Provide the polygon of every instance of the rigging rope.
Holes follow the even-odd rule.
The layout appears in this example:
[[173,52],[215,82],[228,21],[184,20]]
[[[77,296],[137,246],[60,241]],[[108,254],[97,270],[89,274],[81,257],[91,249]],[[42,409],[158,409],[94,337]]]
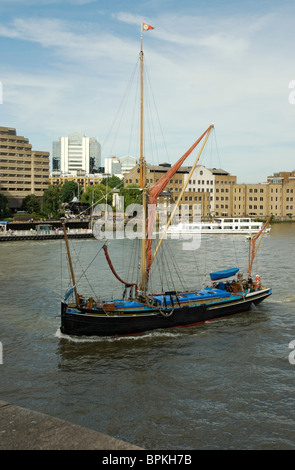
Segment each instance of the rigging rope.
[[[103,150],[109,137],[112,132],[115,125],[115,123],[119,115],[119,121],[121,124],[123,112],[126,106],[129,91],[133,82],[136,70],[138,69],[140,59],[139,56],[135,65],[128,83],[123,97],[120,104],[118,111],[116,114],[109,132],[108,133],[102,145]],[[116,135],[117,135],[119,129],[119,125],[118,124]],[[114,146],[114,141],[112,147],[113,148]],[[121,116],[120,118],[120,114],[121,112]]]
[[[86,270],[87,271],[89,267],[97,256],[98,254],[94,257],[85,271],[80,260],[80,258],[75,249],[75,245],[76,244],[72,243],[72,248],[73,250],[76,254],[76,264],[80,263],[79,264],[82,270],[82,273],[79,278],[77,282],[76,280],[76,287],[81,279],[84,276],[89,286],[91,291],[93,292],[94,296],[96,295],[92,285],[91,284],[86,274]],[[80,253],[81,251],[81,246],[80,248]],[[98,250],[101,251],[101,250],[102,249]]]
[[219,164],[219,167],[221,167],[221,165],[219,153],[217,142],[216,135],[215,127],[214,130],[214,134],[213,134],[214,136],[216,147]]
[[178,278],[180,284],[183,290],[185,290],[185,285],[184,278],[180,276],[181,270],[178,265],[175,257],[173,254],[173,253],[170,248],[169,243],[167,243],[167,250],[169,253],[170,258],[176,274]]
[[239,262],[237,254],[236,246],[235,241],[235,237],[233,237],[233,244],[235,253],[236,265],[238,268],[239,266]]
[[[146,87],[149,92],[150,89],[152,100],[152,106],[149,106],[150,114],[151,116],[151,110],[154,110],[156,113],[158,123],[163,142],[163,145],[166,153],[166,157],[169,163],[170,160],[163,131],[161,124],[157,106],[153,91],[152,85],[150,79],[147,66],[146,65],[146,58],[145,60],[145,68],[146,72],[144,76],[145,76],[147,80],[146,82],[148,86]],[[155,120],[151,119],[151,123]],[[154,136],[154,140],[156,143],[156,140]],[[155,137],[155,133],[154,131],[154,135]],[[153,128],[154,130],[154,125]]]

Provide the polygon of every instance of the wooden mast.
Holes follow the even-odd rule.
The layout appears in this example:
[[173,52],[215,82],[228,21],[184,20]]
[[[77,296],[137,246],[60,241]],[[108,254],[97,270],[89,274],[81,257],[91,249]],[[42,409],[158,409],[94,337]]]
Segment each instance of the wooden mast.
[[141,93],[140,108],[140,188],[143,189],[145,181],[145,166],[145,162],[143,154],[143,38],[142,29],[141,31],[141,40],[140,61],[140,89]]
[[71,257],[68,240],[65,223],[64,219],[62,219],[62,224],[64,235],[67,251],[68,258],[69,264],[72,280],[75,296],[77,306],[81,305],[80,304],[80,301],[79,296],[77,290],[74,272],[72,262]]
[[[141,282],[139,287],[144,296],[147,288],[147,255],[146,251],[147,243],[147,200],[146,175],[146,162],[143,153],[143,76],[143,33],[144,25],[142,22],[141,29],[141,40],[140,63],[140,87],[141,91],[140,114],[140,161],[140,188],[142,191],[142,243],[141,266]],[[190,176],[197,163],[214,125],[210,125],[204,142],[185,185],[178,199],[177,204],[178,206],[189,181]],[[152,260],[152,263],[162,242],[164,237],[163,235],[157,247]],[[166,233],[177,206],[171,216],[165,231]],[[154,29],[150,25],[145,25],[145,29]]]
[[143,23],[141,26],[141,39],[140,62],[140,89],[141,93],[140,106],[140,167],[140,188],[142,191],[142,242],[141,265],[141,279],[140,288],[145,295],[146,287],[146,212],[147,207],[146,181],[146,164],[145,159],[143,153]]

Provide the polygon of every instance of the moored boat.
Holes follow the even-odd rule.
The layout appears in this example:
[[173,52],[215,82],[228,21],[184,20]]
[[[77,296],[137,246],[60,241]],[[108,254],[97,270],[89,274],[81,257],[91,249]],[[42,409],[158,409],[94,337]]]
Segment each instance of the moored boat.
[[[215,218],[213,222],[185,223],[180,222],[179,224],[170,226],[167,231],[168,235],[178,234],[181,235],[193,234],[208,235],[243,235],[250,236],[248,235],[259,233],[263,226],[263,222],[259,222],[247,217],[232,217],[234,218],[226,217]],[[265,233],[269,233],[272,227],[268,226],[265,231]]]

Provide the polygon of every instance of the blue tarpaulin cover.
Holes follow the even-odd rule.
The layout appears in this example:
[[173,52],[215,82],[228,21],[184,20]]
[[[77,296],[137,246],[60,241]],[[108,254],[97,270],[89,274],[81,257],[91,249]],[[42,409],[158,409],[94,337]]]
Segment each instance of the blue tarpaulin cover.
[[171,305],[173,300],[174,305],[177,305],[177,302],[184,302],[193,301],[197,303],[201,300],[209,300],[222,297],[223,298],[229,297],[231,294],[223,290],[218,289],[214,289],[210,287],[207,287],[198,291],[186,293],[177,293],[177,297],[174,295],[171,296],[166,294],[164,295],[154,295],[153,298],[157,300],[160,305],[167,305],[167,306]]
[[210,273],[210,276],[211,280],[217,280],[227,278],[232,276],[236,274],[239,270],[239,268],[233,268],[225,270]]

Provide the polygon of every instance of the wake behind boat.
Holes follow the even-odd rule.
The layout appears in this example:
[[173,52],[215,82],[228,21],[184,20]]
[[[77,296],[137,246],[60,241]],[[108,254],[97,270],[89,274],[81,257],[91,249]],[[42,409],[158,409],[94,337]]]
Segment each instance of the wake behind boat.
[[[176,234],[183,235],[181,234],[219,235],[248,235],[259,233],[263,227],[263,223],[255,221],[249,217],[235,218],[223,217],[225,218],[217,218],[212,222],[186,223],[181,222],[176,225],[172,225],[167,229],[167,234]],[[269,233],[272,227],[267,227],[264,233]]]
[[[140,281],[127,282],[120,277],[112,263],[106,244],[102,246],[110,269],[114,275],[122,284],[124,288],[123,295],[114,300],[108,299],[103,300],[88,296],[78,291],[65,224],[63,226],[72,284],[61,304],[61,332],[70,335],[86,335],[107,336],[136,334],[161,328],[181,327],[194,325],[211,320],[249,310],[252,304],[257,305],[271,294],[271,289],[262,284],[260,278],[256,278],[253,283],[251,276],[253,261],[257,251],[255,247],[256,240],[265,233],[269,220],[256,235],[252,235],[249,242],[249,261],[247,278],[243,278],[237,267],[210,273],[212,285],[199,289],[150,292],[149,287],[151,272],[151,267],[157,255],[189,181],[211,132],[214,126],[212,124],[191,147],[167,172],[153,187],[148,188],[146,184],[146,163],[143,153],[143,59],[142,37],[141,33],[141,49],[140,53],[141,75],[141,108],[140,163],[140,187],[142,195],[143,220],[142,228],[140,266],[141,272]],[[201,141],[202,145],[197,157],[191,169],[186,183],[183,187],[174,209],[171,214],[166,228],[153,251],[153,231],[156,221],[156,207],[158,198],[176,172]],[[142,32],[154,28],[142,25]]]

